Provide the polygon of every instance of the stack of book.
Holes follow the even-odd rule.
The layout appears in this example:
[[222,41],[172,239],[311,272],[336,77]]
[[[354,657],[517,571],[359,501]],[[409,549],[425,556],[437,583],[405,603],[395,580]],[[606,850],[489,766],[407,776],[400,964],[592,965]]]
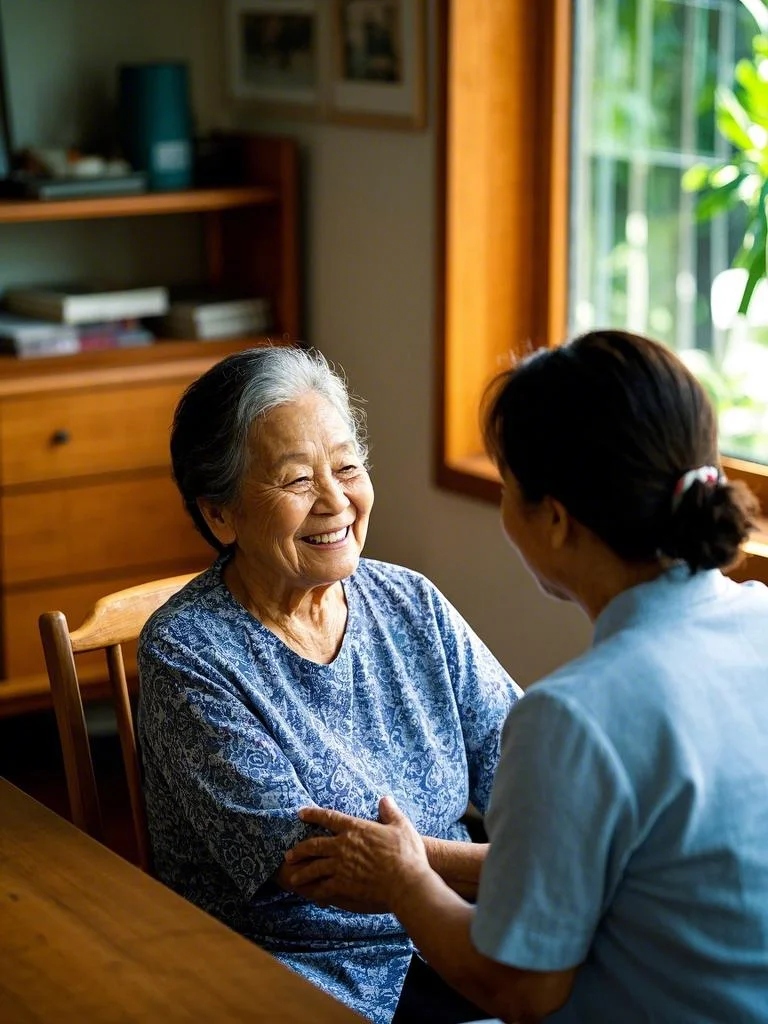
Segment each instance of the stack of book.
[[267,299],[260,297],[249,297],[241,294],[203,288],[172,290],[169,312],[163,323],[162,332],[170,338],[183,339],[210,339],[245,336],[262,334],[270,328],[270,307]]
[[0,353],[12,354],[23,358],[40,356],[73,354],[81,350],[77,333],[74,327],[0,311]]
[[162,315],[168,311],[168,291],[163,286],[119,288],[112,286],[79,284],[8,289],[3,297],[6,312],[0,313],[0,351],[24,357],[64,354],[101,348],[111,348],[147,344],[153,340],[154,334],[139,322],[139,318]]

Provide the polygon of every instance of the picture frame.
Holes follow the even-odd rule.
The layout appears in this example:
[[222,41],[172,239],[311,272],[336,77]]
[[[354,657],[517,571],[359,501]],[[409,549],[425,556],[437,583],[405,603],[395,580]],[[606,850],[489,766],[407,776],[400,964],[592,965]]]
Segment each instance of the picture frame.
[[331,58],[326,94],[327,117],[332,121],[365,126],[418,130],[426,124],[425,0],[331,0],[329,33]]
[[234,99],[264,105],[273,113],[278,107],[280,115],[313,117],[322,113],[326,70],[323,7],[327,0],[229,0],[227,10],[227,73],[229,93]]

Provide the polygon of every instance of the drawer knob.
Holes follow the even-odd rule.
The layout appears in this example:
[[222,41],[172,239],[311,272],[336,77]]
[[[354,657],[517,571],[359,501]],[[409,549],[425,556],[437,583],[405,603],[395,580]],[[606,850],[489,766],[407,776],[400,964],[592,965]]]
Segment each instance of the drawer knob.
[[54,431],[50,439],[51,446],[61,446],[67,444],[71,441],[71,434],[69,430],[61,428]]

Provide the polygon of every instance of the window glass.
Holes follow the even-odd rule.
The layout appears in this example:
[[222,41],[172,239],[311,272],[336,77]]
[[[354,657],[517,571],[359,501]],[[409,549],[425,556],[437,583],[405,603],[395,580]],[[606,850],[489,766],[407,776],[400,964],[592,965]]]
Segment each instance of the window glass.
[[569,284],[569,330],[577,332],[600,326],[622,327],[651,335],[673,347],[708,388],[719,408],[722,450],[725,454],[768,463],[768,285],[764,304],[754,299],[747,319],[735,315],[744,285],[739,271],[727,271],[743,239],[746,219],[739,209],[707,221],[696,219],[697,196],[682,189],[682,174],[697,163],[716,164],[729,157],[729,145],[716,127],[714,99],[718,84],[731,85],[737,60],[751,56],[757,25],[740,0],[577,0],[574,38],[573,143],[570,196],[571,242]]

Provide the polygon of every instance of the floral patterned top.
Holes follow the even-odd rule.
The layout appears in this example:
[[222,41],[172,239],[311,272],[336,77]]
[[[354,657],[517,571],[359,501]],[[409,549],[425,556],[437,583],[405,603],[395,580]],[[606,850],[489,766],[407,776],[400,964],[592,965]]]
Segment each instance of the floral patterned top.
[[380,796],[390,793],[422,834],[460,840],[469,838],[460,820],[469,802],[485,810],[499,753],[501,727],[520,690],[452,606],[425,577],[402,567],[362,558],[356,572],[343,582],[348,606],[347,628],[339,653],[331,664],[317,664],[298,655],[253,617],[232,596],[222,578],[223,557],[170,600],[147,623],[139,643],[140,690],[138,732],[155,871],[165,883],[378,1024],[391,1021],[413,949],[394,916],[359,914],[317,905],[280,888],[271,880],[287,850],[314,830],[296,817],[300,807],[312,803],[375,819]]

